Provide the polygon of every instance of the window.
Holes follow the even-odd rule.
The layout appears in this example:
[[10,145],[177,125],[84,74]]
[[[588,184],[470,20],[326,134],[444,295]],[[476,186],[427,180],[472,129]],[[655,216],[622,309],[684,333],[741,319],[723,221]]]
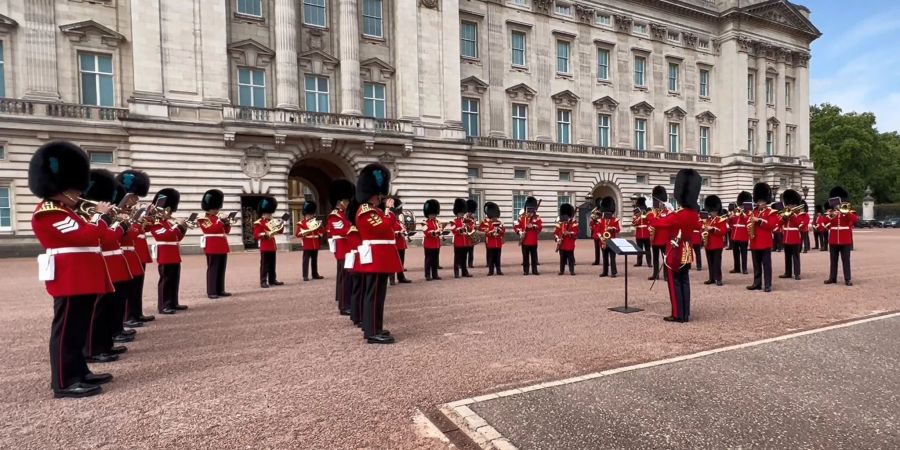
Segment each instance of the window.
[[326,27],[326,0],[303,0],[303,24],[321,27]]
[[710,71],[706,69],[700,69],[699,74],[699,95],[702,97],[709,97],[709,87]]
[[647,33],[647,26],[646,24],[638,23],[634,23],[633,26],[633,32],[637,34],[646,35]]
[[787,156],[792,156],[792,146],[793,134],[791,133],[787,133],[786,136],[785,147],[785,151]]
[[238,100],[239,106],[257,108],[265,108],[266,104],[265,87],[265,74],[264,70],[247,68],[238,68],[238,82],[239,96]]
[[460,36],[461,34],[461,55],[466,58],[478,59],[477,27],[477,24],[472,22],[463,21],[461,25]]
[[520,140],[527,140],[528,136],[527,127],[527,105],[521,104],[513,104],[512,107],[513,112],[512,117],[513,133],[512,131],[513,139]]
[[88,151],[89,158],[91,164],[104,164],[109,165],[114,163],[114,156],[113,152],[101,151]]
[[462,98],[462,120],[464,128],[468,137],[472,137],[479,136],[479,100],[468,98]]
[[5,144],[0,144],[0,160],[4,160],[6,159]]
[[669,123],[668,131],[669,139],[669,143],[668,148],[670,153],[677,153],[679,150],[679,139],[680,125],[676,123]]
[[648,176],[644,174],[637,174],[635,180],[636,184],[642,185],[646,185],[649,184],[648,181]]
[[470,181],[478,179],[481,177],[481,172],[479,167],[469,167],[468,170],[467,174],[468,178]]
[[709,155],[710,135],[710,128],[705,126],[700,126],[700,143],[699,147],[700,155]]
[[698,42],[698,44],[699,48],[704,49],[709,49],[710,47],[710,41],[708,40],[700,39]]
[[747,85],[747,97],[749,102],[755,102],[755,76],[752,74],[748,74]]
[[571,195],[570,195],[563,193],[559,193],[557,197],[558,201],[557,207],[557,211],[559,211],[560,207],[564,204],[571,204]]
[[598,146],[605,148],[610,147],[611,115],[601,114],[598,117]]
[[114,106],[114,94],[113,79],[112,56],[101,54],[79,53],[79,63],[82,93],[82,104],[86,105],[105,106],[110,107]]
[[702,176],[701,177],[701,186],[706,186],[708,187],[710,185],[711,181],[710,177]]
[[767,105],[775,105],[774,78],[769,78],[767,77],[765,82],[766,94],[766,99]]
[[363,113],[365,117],[385,118],[386,114],[385,107],[385,85],[377,83],[364,83],[364,109]]
[[519,31],[511,31],[511,61],[512,65],[522,67],[526,66],[526,33]]
[[612,25],[612,20],[610,15],[600,14],[599,13],[596,17],[595,22],[597,25],[606,26],[608,27]]
[[[483,196],[481,191],[470,190],[468,198],[474,200],[478,205],[482,205],[483,201]],[[473,215],[476,221],[481,221],[482,210],[481,208],[477,208]]]
[[676,31],[668,31],[667,34],[667,39],[672,42],[679,42],[681,41],[680,37],[680,33]]
[[557,142],[563,144],[571,144],[571,110],[563,109],[559,109],[557,112]]
[[363,0],[363,9],[362,13],[363,21],[363,34],[367,36],[379,37],[379,38],[383,37],[382,21],[383,19],[383,0]]
[[637,150],[646,150],[647,148],[646,137],[647,119],[635,119],[634,132],[635,132],[634,145]]
[[523,6],[527,6],[526,0],[512,0],[512,2],[514,5]]
[[5,61],[3,47],[3,42],[0,42],[0,98],[6,97],[5,92]]
[[748,128],[748,139],[747,143],[748,147],[748,152],[752,154],[754,153],[755,142],[754,141],[754,129],[752,128]]
[[557,40],[557,73],[566,74],[570,73],[569,68],[569,59],[570,43],[567,41]]
[[[791,106],[792,83],[788,81],[785,85],[785,104],[786,108],[790,108]],[[0,55],[1,58],[3,56],[1,55]]]
[[0,231],[11,231],[12,227],[11,224],[11,211],[10,186],[0,186]]
[[668,68],[668,89],[670,93],[678,92],[679,70],[679,65],[675,63],[669,63]]
[[306,111],[329,113],[329,81],[327,77],[323,77],[311,75],[306,75],[305,79]]
[[262,4],[261,0],[237,0],[237,12],[240,14],[257,17],[262,17]]
[[645,86],[645,70],[646,58],[639,56],[634,56],[634,85],[640,87]]
[[563,181],[568,182],[572,181],[572,172],[569,170],[560,170],[559,173],[559,178],[558,176],[559,181]]
[[528,179],[528,170],[526,169],[514,169],[514,179],[519,179],[523,180]]
[[515,221],[523,211],[527,196],[521,194],[513,195],[512,204],[513,205],[512,212],[512,217]]
[[572,14],[572,9],[571,5],[559,3],[556,3],[555,8],[555,12],[560,15],[567,16],[571,16]]
[[609,80],[609,67],[610,51],[606,49],[598,49],[598,59],[597,80]]
[[766,156],[770,156],[774,155],[774,132],[772,131],[767,131],[766,138]]

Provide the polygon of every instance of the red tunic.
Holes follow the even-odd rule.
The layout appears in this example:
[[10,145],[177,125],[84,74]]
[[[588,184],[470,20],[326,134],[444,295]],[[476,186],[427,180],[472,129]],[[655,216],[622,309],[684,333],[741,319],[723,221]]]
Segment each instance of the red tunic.
[[543,227],[541,218],[536,214],[529,219],[525,214],[521,214],[514,225],[514,231],[521,236],[522,246],[538,246],[538,237]]
[[121,242],[124,238],[125,232],[121,226],[110,227],[105,229],[101,241],[101,246],[108,273],[111,281],[115,283],[131,280],[132,276],[128,266],[128,262],[121,247]]
[[136,248],[136,241],[140,241],[146,244],[144,239],[139,239],[138,236],[143,237],[144,233],[140,225],[132,223],[123,237],[121,246],[128,264],[129,269],[133,277],[137,277],[144,274],[143,265],[139,254]]
[[403,269],[396,246],[393,223],[395,219],[392,213],[383,211],[364,202],[357,211],[356,224],[362,242],[358,250],[363,253],[365,246],[371,248],[371,262],[365,263],[361,256],[355,267],[356,272],[388,274],[401,272]]
[[400,220],[394,220],[394,228],[396,244],[398,250],[406,250],[408,247],[407,241],[407,237],[404,235],[405,227]]
[[757,208],[751,211],[748,218],[748,222],[757,219],[761,219],[761,222],[754,224],[754,236],[749,242],[749,250],[772,250],[774,243],[773,234],[773,230],[778,226],[780,219],[775,211],[768,207],[763,210]]
[[633,217],[632,221],[632,225],[635,229],[635,238],[638,240],[650,240],[649,226],[649,222],[648,217],[643,217],[638,214]]
[[147,233],[149,230],[149,226],[139,225],[135,225],[141,232],[135,235],[134,247],[142,264],[148,264],[153,262],[152,256],[147,241]]
[[[696,210],[681,208],[674,212],[652,218],[649,225],[654,227],[658,237],[660,231],[673,238],[666,243],[666,265],[673,270],[677,270],[686,264],[689,268],[693,262],[693,250],[688,239],[700,225],[699,215]],[[678,248],[674,248],[675,239],[679,237]]]
[[747,242],[749,239],[747,228],[747,215],[741,212],[742,213],[736,213],[731,219],[731,240],[737,242]]
[[847,214],[836,213],[834,217],[828,219],[829,245],[852,245],[853,241],[853,229],[858,221],[858,216],[854,211]]
[[[465,223],[467,230],[471,233],[477,229],[477,225],[473,215],[467,214],[465,217]],[[474,240],[471,235],[466,237],[468,247],[474,247]]]
[[[112,292],[113,288],[106,269],[104,259],[100,252],[100,240],[107,226],[101,219],[96,225],[87,223],[67,207],[54,201],[39,202],[31,220],[32,229],[43,248],[49,251],[73,252],[54,255],[55,275],[54,280],[45,282],[46,291],[53,297],[62,297],[95,294],[99,295]],[[80,248],[85,251],[74,251]]]
[[173,225],[167,221],[163,221],[150,226],[150,232],[156,242],[157,253],[156,258],[158,265],[169,265],[181,263],[180,250],[180,242],[184,237],[186,229],[180,226]]
[[601,238],[603,234],[608,232],[610,234],[610,238],[616,238],[618,234],[621,230],[621,227],[618,218],[613,218],[605,219],[601,218],[597,223],[595,238]]
[[230,232],[231,227],[230,223],[222,221],[217,215],[207,214],[201,218],[197,222],[203,234],[202,238],[205,242],[204,253],[207,255],[213,255],[226,254],[230,252],[227,236]]
[[727,219],[720,217],[713,218],[706,219],[707,232],[708,232],[707,242],[705,248],[712,251],[724,249],[725,243],[725,237],[727,233]]
[[473,224],[471,227],[467,219],[457,217],[450,224],[454,236],[453,243],[455,248],[465,248],[471,246],[468,233],[475,229]]
[[268,224],[268,219],[262,218],[254,222],[253,231],[254,239],[258,241],[259,248],[260,252],[277,252],[277,247],[276,236],[284,231],[283,229],[271,236],[269,235]]
[[653,225],[654,222],[665,218],[672,213],[664,209],[662,210],[654,210],[647,214],[647,220],[650,227],[654,228],[652,242],[651,241],[652,246],[660,247],[667,246],[670,240],[670,231],[668,228],[658,229]]
[[816,230],[820,233],[825,232],[827,229],[827,225],[829,222],[828,218],[823,215],[821,215],[816,218],[815,225]]
[[566,251],[574,251],[576,243],[578,231],[578,222],[568,221],[566,222],[560,222],[556,224],[554,235],[558,244],[559,250]]
[[359,258],[358,257],[358,247],[361,243],[361,240],[358,229],[354,226],[350,226],[346,235],[346,245],[348,250],[345,256],[345,259],[351,259],[355,261],[352,269],[348,269],[349,271],[354,272],[358,271]]
[[311,220],[307,219],[304,219],[299,222],[295,228],[295,237],[301,238],[302,246],[302,250],[307,251],[318,251],[321,247],[322,230],[320,222],[315,225],[319,228],[314,231],[309,232],[301,236],[301,232],[310,230],[310,224]]
[[693,246],[702,246],[702,228],[704,221],[699,219],[698,215],[698,228],[696,228],[690,237],[690,244]]
[[439,249],[441,246],[441,225],[437,218],[433,219],[427,219],[426,225],[424,233],[423,246],[426,249]]
[[333,241],[335,259],[339,261],[344,260],[349,248],[346,237],[352,225],[346,220],[344,211],[339,209],[334,209],[327,218],[326,229],[327,236]]
[[490,219],[483,219],[479,226],[479,230],[485,234],[485,244],[487,249],[501,249],[504,241],[505,229],[501,221],[495,222]]
[[803,218],[799,215],[793,215],[788,218],[786,223],[782,222],[783,236],[783,241],[784,245],[801,245],[801,233],[806,232]]

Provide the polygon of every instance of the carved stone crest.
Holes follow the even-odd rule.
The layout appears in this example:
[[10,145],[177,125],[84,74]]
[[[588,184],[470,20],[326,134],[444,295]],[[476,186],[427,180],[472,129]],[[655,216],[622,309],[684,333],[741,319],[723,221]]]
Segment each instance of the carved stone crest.
[[268,174],[271,168],[271,164],[265,154],[265,150],[255,146],[253,146],[246,149],[240,164],[242,171],[249,177],[255,179],[259,179]]
[[633,21],[631,17],[623,15],[616,14],[614,16],[618,30],[624,32],[630,32],[632,27]]
[[664,41],[667,39],[667,27],[664,25],[656,23],[651,23],[650,25],[651,33],[654,39]]
[[698,40],[698,36],[695,34],[688,32],[682,32],[682,38],[684,42],[687,46],[692,47],[696,46]]
[[552,6],[555,0],[533,0],[533,4],[535,11],[544,14],[549,15]]
[[432,9],[439,9],[440,1],[441,0],[420,0],[420,5],[427,8]]
[[583,6],[579,4],[575,4],[576,13],[580,21],[584,23],[593,23],[594,21],[595,10],[591,8]]

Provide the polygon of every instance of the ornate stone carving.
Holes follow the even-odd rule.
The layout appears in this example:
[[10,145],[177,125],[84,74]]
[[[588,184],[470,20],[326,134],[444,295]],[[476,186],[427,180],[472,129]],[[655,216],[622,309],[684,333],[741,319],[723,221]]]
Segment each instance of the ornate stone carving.
[[413,144],[411,143],[405,143],[403,146],[403,155],[404,157],[408,157],[410,156],[414,149]]
[[125,36],[93,20],[84,21],[60,26],[60,31],[68,37],[73,42],[80,42],[89,34],[97,34],[103,44],[112,47],[117,47],[119,43],[125,41]]
[[422,6],[426,8],[433,9],[439,9],[440,4],[440,0],[420,0],[419,4]]
[[592,103],[599,112],[611,113],[615,111],[619,103],[610,96],[606,96],[593,101]]
[[533,6],[535,11],[539,13],[549,15],[549,14],[555,0],[532,0]]
[[648,103],[643,101],[630,107],[633,114],[644,117],[649,117],[654,109],[654,107]]
[[245,149],[245,153],[241,160],[240,166],[245,175],[253,179],[259,179],[268,174],[271,168],[271,164],[267,157],[266,158],[265,150],[255,145]]
[[378,82],[382,82],[390,79],[395,72],[394,67],[379,58],[372,57],[360,63],[361,75],[364,80]]
[[274,142],[276,146],[281,146],[285,144],[287,136],[284,134],[280,134],[276,133],[275,135],[274,133]]
[[802,67],[808,67],[808,63],[810,59],[811,55],[806,52],[795,52],[795,65]]
[[333,147],[333,145],[334,139],[330,137],[322,137],[320,140],[320,146],[322,150],[327,151],[331,151]]
[[633,19],[629,16],[617,14],[614,17],[616,24],[618,30],[622,32],[630,32],[633,24]]
[[591,24],[594,22],[595,10],[592,8],[587,7],[579,4],[575,4],[576,13],[580,21],[586,23]]
[[311,50],[320,50],[324,48],[323,39],[323,34],[321,30],[315,29],[311,29],[307,32],[308,38],[308,45]]
[[224,136],[223,137],[226,147],[233,147],[235,143],[236,137],[236,133],[234,132],[224,132]]
[[576,105],[579,101],[579,97],[569,90],[565,90],[551,96],[551,98],[557,106],[568,106],[572,107]]
[[461,93],[468,93],[483,94],[488,89],[489,85],[475,76],[471,76],[461,80]]
[[683,41],[687,46],[692,47],[696,46],[698,40],[698,36],[696,34],[688,32],[682,32],[682,37]]
[[338,65],[340,61],[336,58],[326,53],[319,51],[310,51],[299,55],[300,67],[306,72],[317,74],[324,74],[333,72]]
[[247,39],[232,44],[228,46],[228,50],[231,57],[238,65],[244,65],[256,67],[267,67],[275,56],[275,52],[271,49],[252,39]]
[[366,139],[363,144],[363,150],[364,154],[368,155],[369,154],[374,150],[374,140],[372,139]]
[[754,45],[754,41],[745,36],[740,35],[736,39],[737,43],[739,47],[739,52],[750,53]]
[[399,175],[399,171],[396,156],[387,152],[385,152],[378,156],[378,161],[390,170],[391,174],[392,181],[397,179]]
[[712,124],[716,121],[716,116],[709,111],[704,111],[696,116],[699,124],[704,125]]
[[780,63],[785,63],[792,59],[792,50],[783,47],[779,47],[775,49],[776,61]]
[[655,40],[665,41],[667,38],[667,27],[664,25],[656,23],[650,23],[651,35]]
[[0,14],[0,35],[3,35],[7,34],[14,29],[18,27],[18,23],[14,20],[4,15]]
[[536,93],[536,91],[523,83],[518,84],[505,90],[509,98],[514,100],[517,99],[523,99],[529,101],[533,99]]
[[680,107],[676,106],[668,110],[664,113],[667,118],[671,120],[677,120],[679,121],[684,119],[686,115],[686,111]]

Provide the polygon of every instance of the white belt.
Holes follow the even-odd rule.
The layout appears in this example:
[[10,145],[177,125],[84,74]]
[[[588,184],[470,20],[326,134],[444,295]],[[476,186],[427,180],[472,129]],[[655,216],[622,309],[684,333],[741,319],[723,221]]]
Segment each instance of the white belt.
[[179,243],[177,242],[168,242],[162,241],[164,242],[157,241],[156,245],[159,246],[166,246],[179,245]]
[[640,228],[648,228],[648,225],[638,225],[635,227]]
[[801,229],[797,228],[791,228],[787,227],[782,229],[785,231],[798,231]]
[[146,239],[146,236],[144,235],[138,235],[136,236],[135,237],[135,238],[140,239]]
[[744,224],[735,224],[734,227],[737,228],[743,228],[747,226]]
[[396,241],[394,240],[364,240],[363,242],[362,240],[362,245],[396,245]]
[[51,255],[71,254],[78,253],[101,253],[101,247],[68,247],[51,249],[47,249],[46,254]]
[[839,226],[835,227],[831,227],[830,229],[835,230],[849,230],[850,228],[851,227],[843,226]]
[[124,251],[135,251],[135,247],[131,246],[123,246],[120,248]]
[[111,256],[120,255],[124,254],[122,249],[117,249],[119,250],[103,251],[101,254],[104,256]]
[[330,239],[335,240],[345,239],[345,237],[343,236],[334,236]]
[[223,233],[219,234],[204,234],[203,236],[207,238],[212,237],[216,237],[227,238],[227,235]]

